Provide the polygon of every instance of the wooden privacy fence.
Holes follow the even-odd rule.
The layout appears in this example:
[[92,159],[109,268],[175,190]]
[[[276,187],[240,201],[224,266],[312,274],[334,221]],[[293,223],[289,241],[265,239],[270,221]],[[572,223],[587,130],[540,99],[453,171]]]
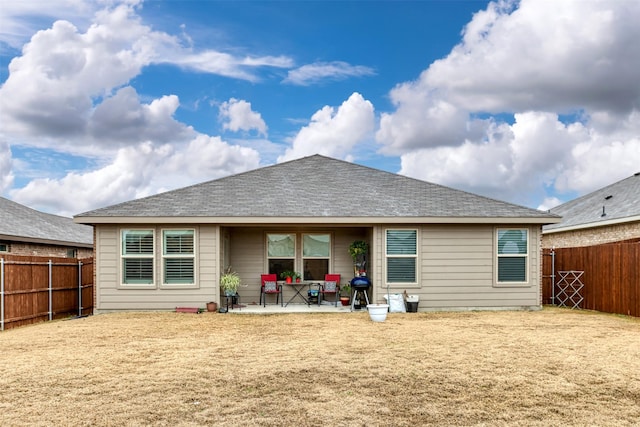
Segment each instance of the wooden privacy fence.
[[553,284],[559,279],[558,271],[584,271],[580,278],[584,286],[580,291],[583,298],[578,308],[589,309],[604,312],[640,317],[640,241],[624,242],[585,247],[563,248],[553,250],[545,249],[543,255],[543,304],[558,304],[553,300],[554,292]]
[[1,255],[0,260],[0,331],[19,326],[66,317],[92,314],[94,297],[93,272],[93,259],[34,257],[10,255]]

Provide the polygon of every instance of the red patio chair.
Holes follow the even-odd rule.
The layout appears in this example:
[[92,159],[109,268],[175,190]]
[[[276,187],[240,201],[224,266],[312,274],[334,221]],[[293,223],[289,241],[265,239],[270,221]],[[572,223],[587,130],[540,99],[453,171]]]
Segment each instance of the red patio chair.
[[339,299],[340,287],[340,282],[341,274],[326,274],[325,277],[324,283],[321,284],[319,291],[318,304],[320,305],[322,300],[326,294],[333,294],[334,296],[336,306]]
[[283,306],[283,299],[285,298],[279,299],[282,292],[281,284],[280,286],[277,282],[277,274],[261,274],[261,288],[260,301],[266,308],[266,294],[276,294],[276,305],[280,299],[280,301]]

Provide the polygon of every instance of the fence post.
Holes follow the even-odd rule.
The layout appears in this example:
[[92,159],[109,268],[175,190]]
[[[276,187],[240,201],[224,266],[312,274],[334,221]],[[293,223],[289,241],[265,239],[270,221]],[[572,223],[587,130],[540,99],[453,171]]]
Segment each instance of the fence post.
[[82,315],[82,265],[83,265],[81,261],[78,261],[78,316],[81,317]]
[[552,248],[551,255],[552,262],[551,277],[552,297],[552,305],[555,305],[555,250],[556,249]]
[[4,304],[5,300],[4,295],[4,289],[5,285],[4,276],[4,258],[0,258],[0,331],[4,331]]
[[52,261],[50,260],[48,261],[49,283],[48,291],[49,293],[49,321],[53,320],[52,319],[52,311],[53,309],[52,304],[53,306],[52,297]]

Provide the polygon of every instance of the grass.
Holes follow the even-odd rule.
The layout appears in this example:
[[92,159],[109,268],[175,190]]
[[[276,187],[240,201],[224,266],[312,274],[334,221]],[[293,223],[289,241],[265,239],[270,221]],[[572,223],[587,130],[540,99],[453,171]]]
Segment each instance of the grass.
[[383,324],[371,322],[366,313],[258,315],[158,313],[107,314],[72,320],[51,322],[0,332],[0,426],[96,425],[100,426],[139,425],[180,426],[212,425],[379,426],[451,425],[594,426],[638,426],[640,421],[640,319],[595,313],[549,308],[536,312],[392,313]]

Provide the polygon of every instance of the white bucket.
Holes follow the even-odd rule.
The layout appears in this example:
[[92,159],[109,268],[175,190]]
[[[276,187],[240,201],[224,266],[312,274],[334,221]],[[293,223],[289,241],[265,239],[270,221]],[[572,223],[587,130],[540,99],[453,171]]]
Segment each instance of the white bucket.
[[408,302],[419,302],[419,295],[407,295],[406,300]]
[[368,304],[367,307],[371,320],[375,322],[382,322],[386,319],[389,307],[389,304]]

